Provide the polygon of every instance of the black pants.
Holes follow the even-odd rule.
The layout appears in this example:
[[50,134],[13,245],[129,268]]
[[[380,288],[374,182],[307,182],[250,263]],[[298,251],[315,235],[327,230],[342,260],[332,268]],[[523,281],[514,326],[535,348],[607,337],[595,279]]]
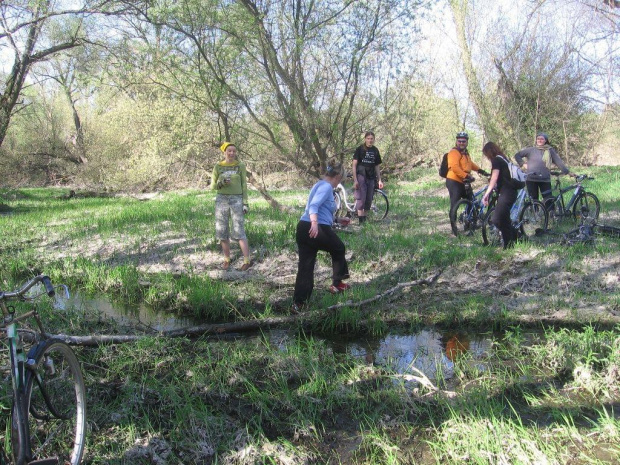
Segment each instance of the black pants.
[[454,205],[461,199],[466,198],[465,184],[451,179],[446,179],[446,186],[448,190],[450,198],[450,212]]
[[500,231],[502,235],[504,249],[506,249],[513,246],[517,238],[517,233],[512,224],[510,215],[510,211],[517,198],[517,190],[502,185],[491,221]]
[[538,182],[534,181],[526,181],[526,186],[529,195],[532,199],[539,200],[539,191],[543,198],[543,204],[547,205],[547,200],[553,197],[552,193],[552,189],[551,182],[549,181]]
[[301,304],[306,302],[310,298],[314,285],[314,270],[318,251],[321,250],[328,252],[331,256],[333,273],[332,277],[334,282],[338,282],[349,277],[348,265],[345,256],[345,245],[336,234],[333,230],[331,226],[319,224],[319,230],[317,238],[310,238],[309,233],[311,223],[306,221],[299,221],[296,232],[296,240],[298,247],[299,257],[298,268],[293,299],[295,304]]

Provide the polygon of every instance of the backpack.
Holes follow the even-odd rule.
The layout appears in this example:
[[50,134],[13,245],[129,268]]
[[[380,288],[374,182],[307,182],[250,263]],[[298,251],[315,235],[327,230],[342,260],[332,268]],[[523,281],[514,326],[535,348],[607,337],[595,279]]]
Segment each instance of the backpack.
[[445,153],[442,158],[442,159],[439,170],[439,176],[443,178],[446,178],[448,171],[448,162],[447,158],[448,153]]
[[510,186],[517,190],[525,187],[526,175],[519,166],[511,162],[503,156],[501,154],[500,157],[503,161],[507,163],[509,170],[511,184],[510,182]]

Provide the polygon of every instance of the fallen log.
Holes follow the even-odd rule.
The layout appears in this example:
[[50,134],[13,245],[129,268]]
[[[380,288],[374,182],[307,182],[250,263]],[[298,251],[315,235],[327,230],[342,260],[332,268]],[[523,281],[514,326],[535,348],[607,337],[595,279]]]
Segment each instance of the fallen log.
[[[294,323],[302,318],[316,314],[316,309],[294,315],[228,323],[208,324],[160,332],[154,336],[169,337],[178,337],[202,335],[214,335],[235,332],[242,332],[262,329]],[[118,344],[138,341],[148,335],[101,335],[75,336],[63,334],[57,334],[50,337],[61,339],[69,345],[88,346],[95,346],[103,344]],[[398,290],[413,286],[433,284],[441,274],[441,270],[431,277],[398,284],[382,293],[370,298],[357,302],[349,301],[330,306],[324,310],[330,311],[345,307],[360,307],[392,295]]]

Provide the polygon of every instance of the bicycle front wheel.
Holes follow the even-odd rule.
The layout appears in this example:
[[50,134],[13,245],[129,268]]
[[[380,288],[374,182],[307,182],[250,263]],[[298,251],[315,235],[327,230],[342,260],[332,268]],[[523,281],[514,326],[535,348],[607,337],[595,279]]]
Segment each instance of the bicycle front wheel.
[[72,349],[63,341],[50,339],[35,347],[29,357],[34,360],[34,367],[29,371],[26,381],[26,408],[28,415],[31,460],[58,457],[59,463],[76,465],[80,463],[84,451],[86,435],[86,419],[85,386],[79,363]]
[[588,192],[584,192],[576,201],[573,207],[573,215],[577,223],[581,224],[584,219],[590,219],[597,220],[600,212],[600,203],[598,198],[592,193]]
[[527,237],[532,237],[537,233],[545,231],[547,229],[548,219],[548,213],[542,202],[533,199],[531,202],[526,203],[520,213],[519,217],[520,229],[521,233]]
[[382,220],[387,216],[389,209],[389,202],[386,194],[381,190],[377,189],[374,194],[373,201],[370,209],[367,213],[368,221],[378,221]]
[[476,228],[477,220],[477,213],[473,204],[469,199],[460,199],[450,211],[450,220],[452,231],[455,236],[462,235],[471,235]]
[[491,223],[491,219],[493,215],[495,208],[491,208],[488,210],[482,225],[482,236],[484,245],[488,245],[496,247],[498,246],[502,246],[503,244],[500,230],[495,225]]

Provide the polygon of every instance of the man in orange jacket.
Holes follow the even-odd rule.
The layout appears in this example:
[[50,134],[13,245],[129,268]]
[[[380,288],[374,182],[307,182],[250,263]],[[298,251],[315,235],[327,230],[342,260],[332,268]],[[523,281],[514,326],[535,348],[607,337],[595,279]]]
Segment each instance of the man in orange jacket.
[[[466,197],[465,182],[473,180],[470,174],[473,170],[483,175],[489,175],[472,161],[467,149],[469,136],[466,132],[459,132],[456,136],[456,146],[449,151],[447,159],[448,165],[448,171],[446,177],[446,184],[450,197],[450,210],[461,199]],[[457,225],[452,225],[453,234],[458,235],[455,231]]]

